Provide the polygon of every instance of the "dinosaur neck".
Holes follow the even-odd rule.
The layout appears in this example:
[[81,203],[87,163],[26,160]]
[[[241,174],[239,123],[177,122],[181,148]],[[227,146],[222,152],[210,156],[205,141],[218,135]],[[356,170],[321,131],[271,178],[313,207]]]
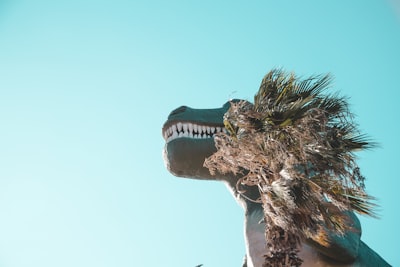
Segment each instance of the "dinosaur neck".
[[247,267],[255,267],[262,266],[265,260],[264,256],[266,251],[265,234],[265,225],[262,221],[264,217],[263,212],[262,204],[254,202],[260,197],[257,187],[252,187],[240,188],[241,193],[239,193],[236,184],[237,180],[232,179],[231,181],[226,181],[228,189],[229,189],[236,200],[243,208],[245,212],[244,232],[245,236],[246,249]]
[[245,233],[246,251],[248,260],[247,265],[248,267],[253,266],[262,266],[264,260],[264,256],[266,251],[265,234],[265,223],[262,222],[263,218],[264,218],[263,211],[261,204],[249,203],[245,215]]

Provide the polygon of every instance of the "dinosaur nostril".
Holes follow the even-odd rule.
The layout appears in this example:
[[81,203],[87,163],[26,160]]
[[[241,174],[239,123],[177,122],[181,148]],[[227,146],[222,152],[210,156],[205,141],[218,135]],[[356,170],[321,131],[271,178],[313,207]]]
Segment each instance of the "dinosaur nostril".
[[177,115],[177,114],[185,112],[185,111],[187,108],[187,106],[182,106],[172,111],[169,116]]

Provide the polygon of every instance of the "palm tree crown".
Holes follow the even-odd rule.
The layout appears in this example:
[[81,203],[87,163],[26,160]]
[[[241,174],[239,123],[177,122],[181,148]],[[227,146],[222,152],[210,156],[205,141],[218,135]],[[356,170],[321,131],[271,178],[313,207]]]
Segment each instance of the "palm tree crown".
[[297,244],[307,238],[312,238],[322,244],[327,244],[327,230],[342,234],[349,229],[342,211],[349,210],[368,215],[374,216],[372,198],[365,191],[364,179],[355,161],[355,151],[372,147],[364,135],[359,134],[348,107],[347,99],[336,94],[324,94],[331,82],[330,75],[316,76],[301,80],[293,74],[288,74],[280,70],[272,70],[264,78],[252,104],[246,101],[232,102],[231,107],[224,116],[224,123],[229,133],[220,133],[215,136],[217,152],[205,160],[205,166],[213,173],[218,172],[242,174],[237,185],[257,186],[261,197],[252,201],[262,202],[266,226],[266,238],[267,246],[265,266],[300,266],[302,261],[297,255]]

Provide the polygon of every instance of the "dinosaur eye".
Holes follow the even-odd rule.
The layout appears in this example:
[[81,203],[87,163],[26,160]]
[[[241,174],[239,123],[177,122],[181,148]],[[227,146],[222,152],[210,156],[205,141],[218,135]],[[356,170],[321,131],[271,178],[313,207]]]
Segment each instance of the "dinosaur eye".
[[229,109],[231,105],[231,103],[236,103],[242,100],[238,99],[233,99],[228,101],[223,105],[223,107],[221,108],[228,109]]
[[230,107],[232,102],[233,103],[237,103],[243,101],[249,104],[250,104],[252,103],[246,100],[240,99],[232,99],[228,101],[223,105],[224,110],[225,108],[227,111]]

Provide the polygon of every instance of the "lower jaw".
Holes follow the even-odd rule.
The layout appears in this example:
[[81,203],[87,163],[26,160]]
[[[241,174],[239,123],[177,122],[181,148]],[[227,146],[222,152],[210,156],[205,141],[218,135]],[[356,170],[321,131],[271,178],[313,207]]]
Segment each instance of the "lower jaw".
[[213,138],[204,138],[200,139],[188,138],[182,137],[184,138],[178,138],[170,141],[165,145],[164,152],[165,162],[170,172],[176,176],[193,178],[204,179],[216,179],[209,172],[209,170],[203,166],[204,160],[217,151],[215,147]]

